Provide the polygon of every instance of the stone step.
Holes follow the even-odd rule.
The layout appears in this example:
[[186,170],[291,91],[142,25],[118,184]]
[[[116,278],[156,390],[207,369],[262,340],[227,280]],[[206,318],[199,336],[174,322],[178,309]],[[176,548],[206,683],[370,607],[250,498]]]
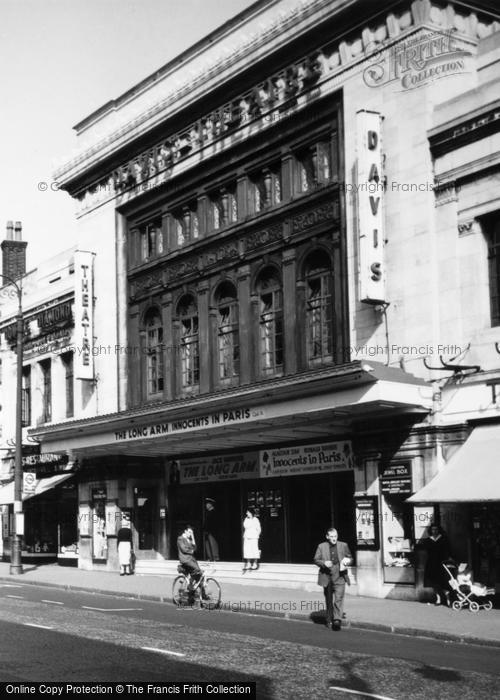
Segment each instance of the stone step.
[[[230,583],[255,586],[268,586],[273,583],[281,588],[299,589],[309,591],[318,591],[317,580],[318,569],[315,565],[299,564],[261,563],[260,568],[242,573],[243,566],[241,562],[209,562],[199,561],[200,566],[209,570],[216,579]],[[172,578],[178,574],[177,568],[179,562],[175,560],[140,560],[136,561],[135,573],[139,575],[153,575],[164,576]],[[352,584],[349,588],[349,593],[354,594],[356,589],[354,572],[350,570],[350,575]]]

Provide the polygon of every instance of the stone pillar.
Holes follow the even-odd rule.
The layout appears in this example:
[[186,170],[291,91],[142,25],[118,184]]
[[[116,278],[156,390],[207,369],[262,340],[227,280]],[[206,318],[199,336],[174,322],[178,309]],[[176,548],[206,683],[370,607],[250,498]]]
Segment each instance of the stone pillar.
[[204,282],[198,286],[197,294],[198,296],[199,352],[199,364],[200,374],[199,383],[200,393],[206,393],[210,391],[211,387],[210,357],[211,351],[210,344],[208,294],[208,284]]
[[282,255],[283,265],[283,313],[284,335],[283,343],[284,355],[284,374],[296,373],[297,369],[297,348],[296,327],[297,323],[296,316],[297,312],[296,301],[296,275],[295,250],[285,250]]
[[250,265],[245,265],[239,268],[237,277],[238,283],[239,319],[239,336],[240,358],[240,384],[247,384],[253,381],[255,375],[252,370],[253,364],[253,345],[252,338],[253,320],[250,287]]

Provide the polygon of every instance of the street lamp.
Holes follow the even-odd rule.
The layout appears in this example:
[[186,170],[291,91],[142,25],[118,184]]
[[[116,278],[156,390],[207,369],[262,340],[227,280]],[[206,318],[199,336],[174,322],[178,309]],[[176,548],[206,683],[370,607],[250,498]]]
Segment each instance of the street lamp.
[[22,381],[23,359],[23,337],[24,331],[22,301],[22,278],[17,281],[5,275],[0,274],[0,278],[7,281],[7,285],[14,287],[18,298],[18,309],[16,317],[16,356],[17,362],[16,391],[16,412],[15,416],[16,424],[14,476],[14,530],[11,537],[11,553],[10,574],[18,574],[23,573],[21,554],[21,536],[24,532],[22,494],[23,478],[22,455]]

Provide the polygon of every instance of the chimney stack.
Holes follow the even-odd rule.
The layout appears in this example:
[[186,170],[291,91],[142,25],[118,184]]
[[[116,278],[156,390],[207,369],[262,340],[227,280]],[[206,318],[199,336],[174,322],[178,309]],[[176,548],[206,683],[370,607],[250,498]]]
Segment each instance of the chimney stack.
[[[7,222],[6,238],[0,245],[2,252],[2,274],[15,281],[26,274],[26,252],[27,242],[22,241],[22,224],[19,220],[14,223],[11,221]],[[5,279],[1,279],[0,284],[2,287],[7,283]]]

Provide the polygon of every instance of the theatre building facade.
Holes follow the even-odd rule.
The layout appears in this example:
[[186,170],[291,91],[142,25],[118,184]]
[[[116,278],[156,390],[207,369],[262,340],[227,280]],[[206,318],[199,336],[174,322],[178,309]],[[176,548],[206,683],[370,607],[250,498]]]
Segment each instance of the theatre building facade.
[[19,337],[18,312],[19,297],[13,285],[21,292],[22,314],[22,350],[21,405],[24,533],[22,552],[23,559],[39,562],[56,559],[64,563],[77,563],[79,551],[77,518],[78,498],[75,462],[70,451],[55,453],[41,449],[39,441],[27,434],[30,428],[83,416],[91,403],[91,395],[81,381],[88,373],[91,351],[93,292],[93,253],[72,248],[46,261],[27,273],[25,268],[26,242],[22,240],[21,222],[8,222],[6,236],[2,243],[2,277],[5,284],[0,293],[0,328],[2,351],[2,367],[0,424],[1,428],[0,491],[0,514],[2,525],[0,544],[2,557],[10,558],[10,540],[13,524],[15,441],[16,435],[16,411],[17,353]]
[[[407,183],[433,183],[431,155],[425,127],[434,105],[444,94],[451,99],[476,80],[474,64],[479,38],[470,10],[424,1],[401,3],[389,14],[361,2],[356,19],[337,2],[263,2],[257,3],[76,127],[82,152],[57,172],[58,183],[78,201],[81,242],[113,241],[114,250],[103,270],[116,288],[116,320],[94,340],[95,353],[111,352],[116,364],[117,410],[46,426],[33,432],[48,452],[70,451],[78,461],[80,567],[116,568],[116,533],[124,511],[130,511],[138,560],[176,560],[176,534],[187,522],[194,526],[200,556],[233,563],[242,559],[242,523],[247,507],[256,508],[262,525],[262,566],[308,564],[327,527],[335,524],[357,554],[352,578],[361,594],[414,597],[420,575],[413,548],[429,523],[430,508],[405,502],[437,472],[442,428],[432,425],[433,389],[422,363],[407,372],[388,338],[404,347],[419,346],[431,327],[423,310],[432,308],[431,271],[425,267],[435,206],[433,186],[410,191]],[[406,49],[415,41],[428,46],[431,32],[446,75],[438,86],[403,63]],[[478,10],[483,32],[494,32],[494,18]],[[452,430],[445,439],[458,444],[464,436]],[[407,265],[415,256],[424,267]],[[450,42],[448,28],[459,26]]]

